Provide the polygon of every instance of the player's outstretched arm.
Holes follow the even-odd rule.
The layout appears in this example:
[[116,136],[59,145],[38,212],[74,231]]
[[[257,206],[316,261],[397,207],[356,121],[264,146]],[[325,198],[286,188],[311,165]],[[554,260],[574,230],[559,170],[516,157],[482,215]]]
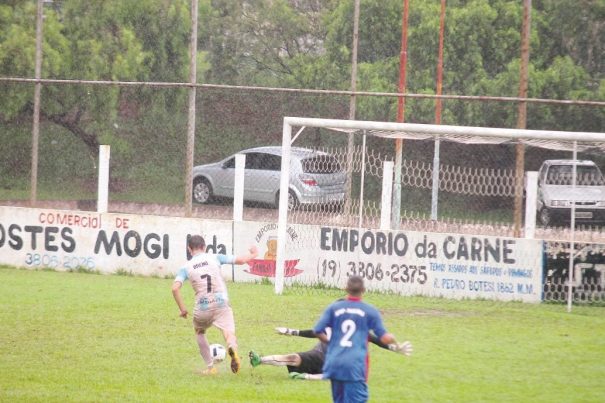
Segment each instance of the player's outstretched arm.
[[375,334],[371,333],[370,332],[368,339],[368,341],[384,349],[389,349],[389,344],[383,343],[380,340]]
[[413,351],[413,347],[411,342],[407,341],[401,342],[403,343],[398,343],[392,335],[387,333],[381,339],[377,338],[374,334],[370,333],[368,340],[382,348],[407,356],[411,355]]
[[244,264],[253,259],[257,257],[258,253],[258,248],[254,245],[249,248],[249,250],[248,254],[240,255],[241,256],[236,256],[234,262],[236,264]]
[[413,351],[413,347],[410,341],[405,341],[401,343],[392,343],[388,345],[388,349],[394,352],[402,354],[406,356],[410,356]]
[[312,329],[306,329],[302,330],[284,327],[276,327],[275,329],[276,333],[283,335],[292,336],[297,336],[307,338],[315,338],[317,337],[315,333],[314,333]]
[[299,330],[298,332],[298,336],[306,338],[318,338],[312,329],[306,329],[304,330]]
[[413,347],[410,341],[406,341],[402,343],[393,342],[388,344],[383,342],[372,333],[370,333],[368,340],[372,343],[382,348],[387,349],[396,353],[402,354],[406,356],[410,356],[413,351]]
[[312,374],[306,373],[290,372],[289,375],[290,379],[307,380],[323,380],[323,374]]
[[299,334],[299,330],[285,327],[276,327],[275,330],[277,334],[289,336],[298,336]]

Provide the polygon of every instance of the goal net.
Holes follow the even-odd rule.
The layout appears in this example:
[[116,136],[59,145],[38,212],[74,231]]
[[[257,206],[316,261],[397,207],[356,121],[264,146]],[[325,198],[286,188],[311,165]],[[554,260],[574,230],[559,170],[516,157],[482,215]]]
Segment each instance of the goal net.
[[[525,193],[526,178],[523,171],[538,171],[540,163],[554,151],[558,158],[574,159],[605,150],[605,133],[530,130],[286,117],[283,128],[276,257],[275,292],[282,293],[285,286],[300,284],[342,288],[348,276],[356,274],[365,278],[367,288],[401,293],[459,297],[503,297],[507,299],[540,299],[545,288],[542,267],[545,263],[543,240],[557,241],[557,259],[561,260],[561,244],[569,250],[575,250],[581,245],[605,243],[603,233],[594,226],[535,226],[537,211],[514,211],[524,208],[527,200],[536,198]],[[396,152],[395,140],[401,140],[404,148],[415,145],[416,154],[404,158]],[[579,271],[570,265],[571,270],[560,272],[561,286],[578,283],[578,279],[567,275]],[[538,150],[518,171],[519,149]],[[485,163],[485,149],[497,156],[507,155],[505,162]],[[597,274],[591,291],[601,292],[604,280]],[[338,137],[340,141],[316,142],[319,129],[324,137]],[[438,152],[444,153],[445,145],[451,145],[446,158]],[[590,266],[598,271],[603,265],[598,264]],[[452,159],[452,151],[461,157]],[[522,217],[521,227],[516,217]]]

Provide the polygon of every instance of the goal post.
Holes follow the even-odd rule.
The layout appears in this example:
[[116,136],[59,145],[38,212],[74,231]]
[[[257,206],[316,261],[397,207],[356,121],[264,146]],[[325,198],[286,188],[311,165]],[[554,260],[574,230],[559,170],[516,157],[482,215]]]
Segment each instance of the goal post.
[[[520,143],[536,147],[564,150],[577,150],[582,151],[596,149],[605,150],[605,133],[515,129],[405,123],[329,119],[298,117],[285,117],[283,121],[281,166],[277,238],[275,285],[275,292],[280,295],[283,291],[289,253],[288,244],[292,239],[287,228],[294,223],[289,221],[288,193],[290,181],[291,150],[300,137],[304,135],[305,128],[322,128],[337,132],[352,133],[361,132],[364,136],[387,139],[398,139],[440,141],[448,141],[466,144],[500,145]],[[345,220],[342,225],[360,228],[365,224]],[[388,193],[393,190],[386,183],[392,186],[392,181],[383,179],[383,191]],[[385,226],[380,224],[385,216],[381,210],[379,219],[375,223],[377,229]],[[361,177],[365,171],[365,164],[361,161]],[[295,127],[299,129],[295,136],[291,135]],[[393,170],[401,170],[402,166],[393,166]],[[363,202],[358,207],[362,212]],[[363,196],[363,182],[360,191]],[[392,206],[394,210],[402,206]],[[382,193],[383,202],[386,196]],[[297,252],[304,253],[304,249]]]

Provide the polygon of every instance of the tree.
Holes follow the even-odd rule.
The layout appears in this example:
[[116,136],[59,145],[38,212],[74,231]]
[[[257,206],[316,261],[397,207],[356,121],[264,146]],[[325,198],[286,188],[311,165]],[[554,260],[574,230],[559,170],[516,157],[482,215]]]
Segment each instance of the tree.
[[202,48],[209,51],[212,68],[209,74],[209,82],[228,84],[257,84],[302,87],[308,89],[303,71],[317,57],[323,52],[324,30],[321,19],[325,9],[329,9],[334,0],[326,1],[316,0],[310,1],[266,0],[246,1],[220,0],[214,2],[210,24],[212,35],[202,42]]
[[[518,1],[502,0],[451,1],[447,2],[445,29],[444,93],[466,95],[516,96],[518,91],[522,6]],[[530,66],[530,97],[564,99],[601,99],[602,53],[605,26],[602,22],[603,1],[541,1],[535,6],[532,15]],[[401,0],[364,0],[361,4],[359,71],[359,89],[367,91],[383,91],[396,92],[399,73],[399,60],[402,4]],[[410,0],[408,41],[407,91],[411,93],[435,93],[435,87],[439,18],[439,1]],[[352,2],[341,1],[329,14],[324,55],[321,64],[341,66],[341,84],[335,88],[346,87],[350,54],[350,37],[352,30]],[[454,124],[514,127],[516,119],[516,104],[447,101],[444,105],[444,123]],[[584,109],[593,118],[582,122],[568,115],[559,115],[551,106],[550,121],[539,115],[529,115],[528,126],[538,128],[565,127],[569,130],[598,130],[603,127],[602,113],[595,109]],[[368,119],[394,120],[396,113],[396,102],[394,98],[387,101],[375,97],[360,100],[359,114]],[[406,104],[406,121],[431,123],[434,118],[433,102],[409,100]],[[574,8],[580,8],[571,18]],[[580,49],[572,51],[577,44]]]
[[[353,4],[352,0],[200,0],[198,70],[199,81],[214,83],[347,90],[350,86]],[[45,9],[43,77],[56,78],[140,81],[187,81],[190,0],[91,1],[70,0]],[[602,0],[533,0],[529,97],[605,100],[603,61],[605,5]],[[445,94],[517,96],[522,6],[518,0],[447,0],[443,90]],[[112,126],[120,116],[156,116],[150,126],[165,117],[176,121],[186,102],[184,91],[74,85],[44,86],[42,98],[42,117],[69,130],[95,154],[100,140],[111,143],[119,134]],[[402,0],[361,0],[358,90],[396,92],[398,83]],[[439,0],[410,0],[407,92],[434,94],[439,22]],[[32,77],[35,46],[35,1],[13,0],[0,4],[0,75]],[[605,125],[603,109],[566,107],[563,113],[556,107],[531,105],[529,110],[528,127],[576,130],[601,130]],[[516,115],[515,104],[446,101],[443,113],[443,123],[513,127]],[[7,84],[0,102],[0,119],[6,121],[21,118],[31,112],[31,86]],[[347,97],[316,97],[312,102],[304,100],[289,105],[303,115],[346,118]],[[395,120],[396,98],[358,97],[358,119]],[[411,100],[406,103],[406,121],[431,123],[434,118],[434,102]],[[273,96],[263,107],[270,111],[287,110],[283,97]]]
[[[181,0],[167,3],[159,0],[143,0],[135,2],[94,2],[75,0],[59,3],[58,8],[45,8],[42,76],[46,78],[60,78],[94,80],[144,81],[149,79],[182,81],[186,75],[189,20],[188,0]],[[133,91],[115,86],[96,87],[79,85],[44,86],[41,109],[42,118],[62,126],[87,145],[92,155],[96,155],[100,138],[110,142],[114,132],[111,127],[116,120],[122,95]],[[33,76],[36,3],[30,1],[15,2],[0,6],[0,74],[8,76]],[[0,100],[3,120],[11,120],[31,111],[32,105],[30,89],[25,86],[9,86],[11,93]]]

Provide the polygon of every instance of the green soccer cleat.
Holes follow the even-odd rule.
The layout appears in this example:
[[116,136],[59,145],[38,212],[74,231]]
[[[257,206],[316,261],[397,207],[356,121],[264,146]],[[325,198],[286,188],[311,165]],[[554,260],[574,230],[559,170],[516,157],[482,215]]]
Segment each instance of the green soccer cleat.
[[260,365],[261,363],[261,359],[260,355],[253,351],[250,351],[249,353],[250,365],[251,363],[252,367],[256,367]]
[[289,376],[291,379],[304,380],[306,379],[306,373],[291,372],[290,371]]

